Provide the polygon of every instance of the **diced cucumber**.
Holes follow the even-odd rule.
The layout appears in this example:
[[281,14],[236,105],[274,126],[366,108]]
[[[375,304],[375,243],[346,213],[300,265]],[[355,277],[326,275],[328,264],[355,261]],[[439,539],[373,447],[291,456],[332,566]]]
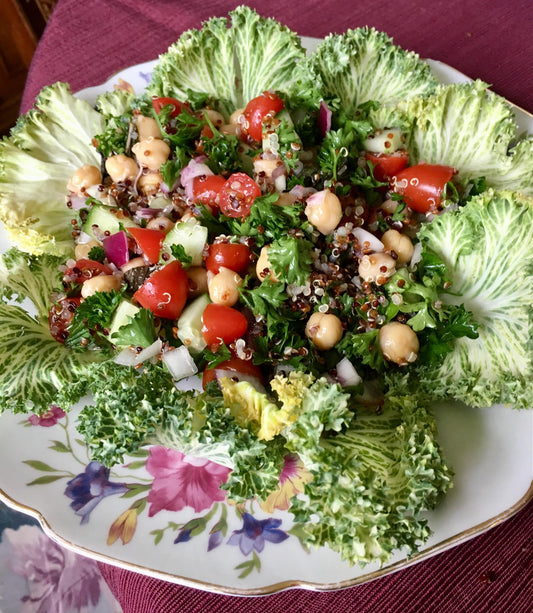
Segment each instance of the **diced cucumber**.
[[405,147],[402,138],[402,134],[400,128],[395,127],[378,130],[373,134],[366,138],[363,144],[363,149],[369,152],[374,153],[389,154]]
[[[192,258],[192,266],[198,266],[202,264],[202,255],[208,236],[208,230],[196,220],[192,219],[184,222],[178,222],[166,236],[163,243],[162,252],[171,256],[171,245],[182,245],[186,254]],[[169,261],[168,256],[165,261]]]
[[120,230],[121,226],[126,227],[137,227],[137,224],[130,218],[122,215],[121,211],[117,209],[112,209],[102,205],[94,204],[90,210],[82,229],[87,234],[92,237],[96,238],[94,231],[94,226],[98,227],[101,232],[108,232],[113,235]]
[[177,333],[178,337],[189,350],[193,354],[198,354],[206,347],[206,343],[203,337],[202,330],[202,316],[206,307],[210,302],[208,294],[202,294],[186,307],[178,319],[177,324],[178,331]]
[[136,306],[127,300],[123,300],[118,306],[113,317],[109,331],[109,339],[116,344],[113,338],[113,334],[115,333],[123,326],[130,323],[132,319],[140,309],[140,308]]

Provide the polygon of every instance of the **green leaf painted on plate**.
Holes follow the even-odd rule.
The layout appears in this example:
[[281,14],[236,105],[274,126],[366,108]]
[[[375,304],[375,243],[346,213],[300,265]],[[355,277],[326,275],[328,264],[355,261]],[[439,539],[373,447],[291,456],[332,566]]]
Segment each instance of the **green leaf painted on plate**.
[[252,560],[246,561],[235,567],[235,570],[243,569],[239,577],[242,579],[247,577],[254,569],[260,572],[261,570],[261,564],[260,559],[254,551]]
[[38,478],[33,481],[26,484],[27,486],[38,485],[48,484],[63,478],[68,478],[70,475],[45,475]]
[[22,463],[24,463],[33,468],[40,471],[47,472],[60,472],[59,469],[56,469],[50,466],[44,462],[36,460],[26,460]]

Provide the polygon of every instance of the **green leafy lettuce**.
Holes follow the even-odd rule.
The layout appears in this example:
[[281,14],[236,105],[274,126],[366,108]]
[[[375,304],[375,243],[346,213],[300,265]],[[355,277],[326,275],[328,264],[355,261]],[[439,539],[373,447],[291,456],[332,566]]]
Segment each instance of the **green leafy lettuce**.
[[421,367],[416,371],[414,384],[436,398],[447,398],[460,400],[471,406],[480,407],[503,403],[522,408],[531,407],[533,403],[532,379],[533,375],[533,324],[532,320],[533,284],[533,200],[510,192],[489,191],[473,198],[461,209],[441,215],[423,227],[419,235],[424,249],[435,253],[445,262],[450,276],[451,286],[449,291],[442,294],[441,299],[445,304],[462,305],[472,313],[477,326],[478,338],[461,337],[455,340],[453,352],[447,354],[440,368]]
[[100,166],[101,162],[100,156],[91,144],[92,137],[103,129],[102,117],[88,103],[73,96],[68,85],[64,83],[57,83],[43,89],[37,98],[35,108],[19,118],[9,137],[0,141],[0,221],[4,222],[7,233],[12,242],[23,250],[36,255],[43,253],[66,254],[73,250],[70,221],[73,215],[66,205],[66,186],[74,171],[84,164]]
[[[449,165],[457,169],[459,179],[464,182],[484,176],[489,187],[501,190],[521,191],[527,195],[533,195],[533,135],[520,139],[512,108],[503,98],[489,91],[486,84],[478,80],[474,82],[439,86],[431,96],[418,97],[399,104],[397,108],[403,113],[411,127],[405,131],[411,163],[423,162]],[[380,122],[386,122],[385,117],[381,117]]]
[[348,430],[333,436],[322,437],[314,448],[307,446],[305,461],[314,479],[305,489],[305,496],[296,498],[290,509],[301,526],[297,534],[305,546],[318,548],[327,544],[350,563],[363,565],[375,561],[386,562],[394,549],[406,547],[407,553],[414,553],[431,533],[426,521],[421,515],[422,511],[433,508],[450,486],[452,473],[446,463],[436,439],[436,427],[432,415],[411,396],[404,396],[389,392],[379,413],[361,407]]
[[[34,411],[38,413],[46,411],[51,403],[60,404],[65,410],[87,392],[86,380],[92,363],[102,357],[94,352],[76,353],[55,340],[50,334],[48,320],[50,295],[57,283],[60,258],[48,255],[38,257],[29,255],[16,249],[12,249],[3,255],[0,265],[0,371],[5,375],[0,378],[0,411],[9,410],[16,412]],[[15,303],[24,301],[23,306]]]
[[346,116],[353,116],[360,105],[370,101],[377,101],[381,104],[390,104],[419,95],[429,94],[435,89],[437,82],[431,74],[429,65],[419,59],[418,55],[396,46],[388,35],[368,27],[363,27],[340,34],[331,34],[324,39],[310,56],[303,69],[324,100],[338,99],[338,105]]
[[298,36],[289,29],[273,19],[261,17],[253,10],[245,6],[240,6],[229,13],[230,19],[216,17],[208,20],[200,30],[193,29],[186,32],[161,56],[153,72],[151,82],[148,87],[149,93],[160,96],[172,96],[185,101],[190,91],[207,94],[220,103],[222,111],[228,114],[243,106],[251,99],[268,89],[288,92],[292,86],[295,66],[304,59],[305,53]]

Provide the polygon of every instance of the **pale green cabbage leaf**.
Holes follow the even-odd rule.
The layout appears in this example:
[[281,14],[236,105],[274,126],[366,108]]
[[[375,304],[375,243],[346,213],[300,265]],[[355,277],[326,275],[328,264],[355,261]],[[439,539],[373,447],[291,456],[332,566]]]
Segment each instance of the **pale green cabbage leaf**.
[[62,255],[72,252],[73,248],[71,219],[73,215],[66,205],[67,184],[74,171],[84,164],[101,166],[101,158],[91,143],[92,137],[103,129],[102,117],[88,103],[73,96],[68,85],[64,83],[57,83],[43,89],[37,98],[35,108],[19,118],[9,137],[0,140],[0,220],[4,223],[8,237],[21,249],[35,255],[46,253]]
[[436,253],[447,265],[451,283],[450,292],[441,294],[442,301],[452,304],[461,304],[472,313],[478,325],[479,339],[463,338],[456,339],[454,351],[446,355],[441,366],[435,369],[421,368],[414,372],[414,383],[420,391],[441,399],[456,399],[476,408],[501,403],[520,408],[533,407],[533,312],[533,199],[510,192],[497,192],[490,190],[473,199],[461,209],[443,214],[424,226],[419,235],[424,249]]

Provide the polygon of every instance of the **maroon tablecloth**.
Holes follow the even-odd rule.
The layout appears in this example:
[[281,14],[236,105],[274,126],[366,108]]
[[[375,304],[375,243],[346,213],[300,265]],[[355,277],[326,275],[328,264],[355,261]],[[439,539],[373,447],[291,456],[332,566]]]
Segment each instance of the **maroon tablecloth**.
[[[270,613],[278,611],[339,612],[433,611],[450,613],[465,612],[531,612],[533,597],[532,546],[533,502],[512,518],[487,533],[436,557],[370,583],[334,593],[318,593],[293,590],[262,598],[248,599],[213,594],[174,585],[102,564],[102,572],[126,613],[157,613],[246,610]],[[321,37],[332,31],[341,32],[348,28],[368,25],[387,32],[403,47],[449,64],[470,76],[480,78],[491,84],[495,91],[526,110],[533,111],[532,28],[531,0],[508,2],[489,0],[423,0],[355,2],[340,2],[336,0],[270,0],[270,2],[248,2],[261,13],[277,18],[302,35]],[[186,29],[199,26],[207,17],[224,14],[240,3],[221,0],[179,2],[170,0],[59,0],[34,57],[22,103],[22,111],[28,110],[41,86],[60,80],[69,81],[75,90],[102,82],[122,68],[154,58],[161,53]]]

